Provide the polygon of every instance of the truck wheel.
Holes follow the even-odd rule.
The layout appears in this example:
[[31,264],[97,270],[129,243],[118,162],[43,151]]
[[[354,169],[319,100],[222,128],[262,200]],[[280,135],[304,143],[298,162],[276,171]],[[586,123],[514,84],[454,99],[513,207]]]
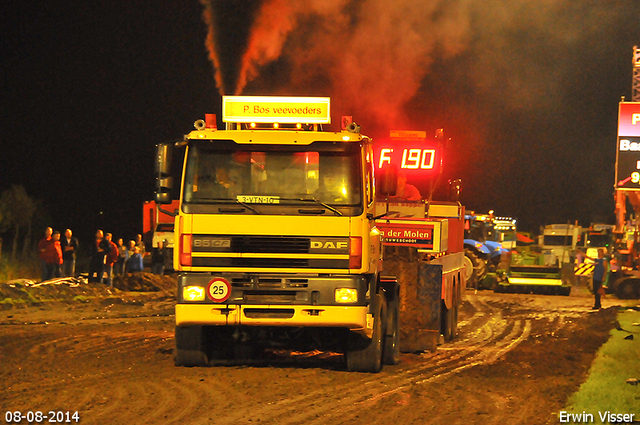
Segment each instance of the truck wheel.
[[384,342],[383,359],[383,363],[389,365],[397,365],[400,361],[399,327],[399,299],[397,294],[394,294],[387,302],[387,329]]
[[559,295],[568,296],[571,294],[571,286],[564,286],[563,288],[562,286],[559,292]]
[[351,341],[346,354],[347,369],[350,371],[369,372],[376,373],[380,371],[382,367],[382,359],[386,329],[386,302],[384,296],[377,294],[375,300],[373,334],[371,339],[363,338],[358,338]]
[[177,326],[175,329],[175,346],[174,361],[176,366],[185,366],[189,367],[196,366],[208,366],[209,362],[205,347],[205,330],[203,326],[195,326],[185,327]]
[[623,279],[615,282],[615,292],[616,296],[620,299],[633,299],[638,298],[638,288],[640,288],[640,280],[636,279]]

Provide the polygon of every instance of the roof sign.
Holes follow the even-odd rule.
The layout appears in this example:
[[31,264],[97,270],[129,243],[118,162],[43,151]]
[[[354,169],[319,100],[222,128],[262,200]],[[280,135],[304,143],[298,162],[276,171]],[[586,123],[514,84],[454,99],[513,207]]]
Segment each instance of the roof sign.
[[424,140],[426,140],[426,131],[414,131],[394,130],[390,130],[390,137],[394,139],[400,138],[401,139]]
[[288,97],[266,96],[223,96],[222,114],[223,122],[242,123],[302,123],[327,124],[331,123],[330,112],[330,97]]

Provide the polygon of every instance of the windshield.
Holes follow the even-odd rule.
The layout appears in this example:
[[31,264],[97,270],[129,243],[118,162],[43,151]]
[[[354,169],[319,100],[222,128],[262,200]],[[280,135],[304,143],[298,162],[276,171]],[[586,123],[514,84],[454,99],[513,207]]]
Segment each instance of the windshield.
[[470,224],[470,228],[464,231],[466,239],[470,239],[475,240],[482,242],[487,241],[498,241],[497,235],[492,224],[481,221],[477,221],[472,219]]
[[184,203],[200,203],[235,202],[263,204],[274,204],[295,202],[300,199],[316,200],[330,205],[355,205],[361,203],[360,160],[359,146],[354,144],[339,144],[331,142],[316,142],[306,146],[276,145],[242,145],[226,140],[191,143],[188,153],[184,185]]
[[587,242],[589,246],[594,247],[604,247],[608,246],[611,242],[611,236],[606,234],[590,234],[589,233]]
[[572,235],[544,235],[543,241],[543,245],[548,246],[572,246]]

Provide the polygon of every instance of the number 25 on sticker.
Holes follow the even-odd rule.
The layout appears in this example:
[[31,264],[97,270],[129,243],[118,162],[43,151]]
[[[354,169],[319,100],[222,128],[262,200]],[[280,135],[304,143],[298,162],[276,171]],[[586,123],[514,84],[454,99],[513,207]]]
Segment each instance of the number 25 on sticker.
[[208,295],[211,300],[215,302],[222,302],[226,301],[229,297],[231,292],[231,287],[228,281],[222,278],[217,277],[211,280],[208,285],[207,290]]

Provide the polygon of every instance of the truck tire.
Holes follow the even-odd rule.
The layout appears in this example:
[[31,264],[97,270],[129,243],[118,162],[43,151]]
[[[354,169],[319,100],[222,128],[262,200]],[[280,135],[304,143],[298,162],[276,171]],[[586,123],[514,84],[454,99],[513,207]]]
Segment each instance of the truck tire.
[[208,366],[209,362],[208,356],[205,347],[205,328],[202,326],[195,326],[185,327],[177,326],[175,329],[175,346],[174,361],[176,366],[185,366],[189,367],[198,366]]
[[346,355],[347,370],[352,371],[378,373],[382,367],[382,360],[386,330],[386,301],[384,295],[376,294],[374,302],[374,317],[373,334],[371,339],[360,337],[354,338],[349,344]]
[[640,294],[640,279],[626,278],[628,279],[621,279],[615,282],[615,292],[616,296],[620,299],[636,299]]
[[399,321],[399,298],[397,293],[389,296],[387,300],[387,328],[384,342],[383,357],[383,363],[387,365],[397,365],[400,361]]
[[558,294],[564,296],[570,296],[571,292],[571,286],[562,286],[564,287],[560,287],[558,291]]

